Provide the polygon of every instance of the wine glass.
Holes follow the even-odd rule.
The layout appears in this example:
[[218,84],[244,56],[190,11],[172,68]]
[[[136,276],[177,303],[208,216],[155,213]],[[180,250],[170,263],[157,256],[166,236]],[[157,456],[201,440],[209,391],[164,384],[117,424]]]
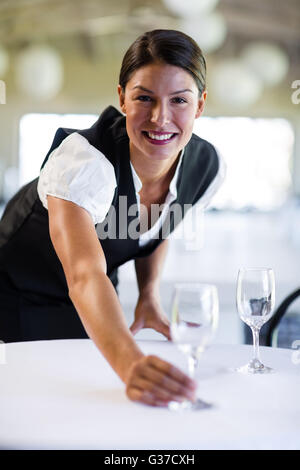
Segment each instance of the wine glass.
[[[217,327],[219,308],[217,288],[213,285],[195,283],[193,284],[189,283],[187,284],[176,284],[174,290],[172,300],[171,339],[177,346],[188,358],[188,366],[189,376],[194,379],[196,370],[201,353],[203,352],[208,343],[210,343]],[[180,403],[174,402],[169,402],[169,409],[175,410],[186,409],[194,410],[208,408],[213,405],[198,399],[196,401],[186,400]]]
[[261,362],[259,352],[259,333],[262,325],[270,319],[274,311],[275,297],[275,282],[274,273],[271,268],[243,268],[239,270],[237,284],[237,292],[236,296],[237,304],[237,308],[240,318],[251,328],[253,336],[253,344],[254,354],[252,360],[247,364],[238,368],[238,372],[260,374],[273,372],[272,368],[266,366]]

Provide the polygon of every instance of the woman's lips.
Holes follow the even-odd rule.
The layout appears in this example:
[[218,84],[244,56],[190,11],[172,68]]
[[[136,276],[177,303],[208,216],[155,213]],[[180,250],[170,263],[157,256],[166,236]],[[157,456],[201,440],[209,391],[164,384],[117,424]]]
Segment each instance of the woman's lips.
[[150,142],[155,145],[164,145],[172,141],[177,135],[177,133],[166,132],[150,131],[142,131],[142,133],[146,139]]

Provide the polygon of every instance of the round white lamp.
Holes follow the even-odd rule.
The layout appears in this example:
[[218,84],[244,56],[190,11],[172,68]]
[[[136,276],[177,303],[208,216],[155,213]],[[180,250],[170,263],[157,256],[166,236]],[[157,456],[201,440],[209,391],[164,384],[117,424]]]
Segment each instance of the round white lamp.
[[245,108],[253,104],[260,97],[263,87],[261,81],[241,64],[238,60],[231,59],[229,60],[220,62],[215,66],[211,72],[211,78],[208,87],[209,95],[213,95],[214,99],[226,105],[235,109],[240,109]]
[[241,60],[245,66],[259,77],[265,85],[271,86],[276,85],[282,81],[288,73],[289,65],[289,61],[286,53],[276,45],[265,42],[253,42],[244,48],[241,54]]
[[223,15],[217,12],[212,12],[212,13],[189,18],[185,18],[180,21],[178,26],[180,30],[192,37],[198,44],[204,53],[209,53],[214,51],[221,47],[225,40],[227,32],[226,22],[225,21]]
[[57,52],[52,48],[48,46],[32,46],[19,54],[16,63],[16,82],[20,90],[29,96],[41,100],[49,100],[55,97],[63,86],[63,63],[61,58]]
[[163,0],[163,2],[169,11],[180,17],[191,17],[198,14],[207,13],[213,11],[219,2],[219,0]]

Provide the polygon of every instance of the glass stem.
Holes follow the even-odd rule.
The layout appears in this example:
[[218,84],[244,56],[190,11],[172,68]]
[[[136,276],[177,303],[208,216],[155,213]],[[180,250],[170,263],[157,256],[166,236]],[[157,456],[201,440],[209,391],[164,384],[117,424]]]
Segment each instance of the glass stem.
[[189,356],[188,359],[188,368],[189,376],[194,379],[195,377],[195,373],[198,361],[196,357],[194,356]]
[[260,329],[253,327],[251,328],[253,336],[253,340],[254,358],[252,358],[256,361],[260,362],[259,347],[259,335]]

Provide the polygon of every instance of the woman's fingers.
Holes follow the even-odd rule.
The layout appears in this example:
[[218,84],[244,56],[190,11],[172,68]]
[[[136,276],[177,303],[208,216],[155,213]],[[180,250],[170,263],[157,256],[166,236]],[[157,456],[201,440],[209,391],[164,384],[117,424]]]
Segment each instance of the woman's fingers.
[[168,320],[169,319],[163,318],[159,326],[159,330],[167,339],[171,340],[170,325],[170,324]]
[[161,322],[154,324],[154,329],[158,332],[164,335],[167,339],[171,340],[170,329],[169,325],[162,322]]
[[176,381],[182,384],[183,386],[193,390],[195,390],[197,386],[196,382],[175,366],[169,363],[154,355],[149,356],[149,361],[152,366],[162,372]]
[[134,335],[140,331],[143,328],[144,324],[143,320],[141,319],[135,319],[133,323],[130,327],[130,330],[133,335]]
[[147,405],[154,406],[167,406],[169,401],[170,400],[160,400],[153,395],[152,393],[145,390],[140,389],[136,388],[131,388],[127,393],[128,397],[133,401],[142,403]]
[[191,379],[185,374],[173,365],[155,356],[146,356],[137,362],[133,367],[127,386],[126,393],[131,400],[155,406],[166,406],[169,401],[182,401],[185,399],[193,400],[195,398],[196,382]]
[[193,386],[189,387],[177,379],[170,376],[160,370],[156,369],[157,368],[151,366],[147,372],[147,378],[151,383],[155,384],[155,386],[167,391],[171,394],[181,396],[189,395],[190,398],[193,398],[194,390]]
[[137,389],[143,390],[147,398],[149,394],[152,395],[153,399],[156,400],[167,402],[175,400],[176,401],[182,401],[186,399],[194,400],[194,392],[185,390],[181,386],[172,390],[170,388],[164,387],[162,382],[158,383],[154,382],[148,378],[138,377],[134,385]]

